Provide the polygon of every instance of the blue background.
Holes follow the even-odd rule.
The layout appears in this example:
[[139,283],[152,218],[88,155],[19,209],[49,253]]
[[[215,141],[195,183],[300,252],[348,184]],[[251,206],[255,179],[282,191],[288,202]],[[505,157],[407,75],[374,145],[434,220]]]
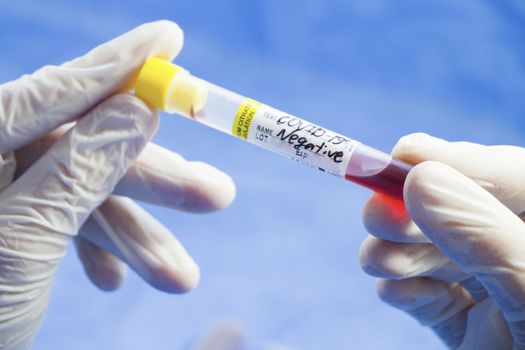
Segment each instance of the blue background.
[[[165,18],[178,22],[185,31],[185,47],[177,61],[197,75],[387,151],[401,135],[421,130],[450,140],[466,140],[489,144],[523,144],[525,129],[525,4],[521,1],[436,0],[432,1],[255,0],[119,1],[31,1],[8,1],[0,3],[0,81],[7,81],[47,64],[60,64],[146,21]],[[244,329],[247,349],[277,349],[276,343],[294,349],[442,349],[442,345],[432,333],[407,316],[381,303],[375,295],[374,280],[360,270],[357,257],[358,247],[365,234],[360,220],[361,208],[370,192],[183,119],[165,116],[155,141],[190,158],[208,161],[232,175],[238,185],[238,200],[226,211],[205,216],[185,214],[161,208],[146,206],[181,239],[202,268],[202,283],[193,293],[181,296],[164,294],[149,287],[132,273],[122,289],[113,293],[100,292],[88,282],[73,250],[69,252],[58,273],[47,318],[36,341],[35,349],[191,349],[197,338],[221,320],[230,320]],[[209,143],[195,148],[194,137],[209,139]]]

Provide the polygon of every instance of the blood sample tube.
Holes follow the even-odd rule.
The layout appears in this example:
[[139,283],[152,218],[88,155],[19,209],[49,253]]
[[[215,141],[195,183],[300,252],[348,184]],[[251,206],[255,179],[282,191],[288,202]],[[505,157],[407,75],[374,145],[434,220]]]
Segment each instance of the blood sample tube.
[[411,165],[393,158],[387,154],[356,141],[292,115],[220,87],[192,75],[186,70],[161,58],[152,57],[144,64],[139,73],[135,87],[135,94],[154,107],[170,113],[175,113],[193,119],[210,127],[214,128],[323,171],[351,181],[391,197],[401,199],[403,195],[403,185]]

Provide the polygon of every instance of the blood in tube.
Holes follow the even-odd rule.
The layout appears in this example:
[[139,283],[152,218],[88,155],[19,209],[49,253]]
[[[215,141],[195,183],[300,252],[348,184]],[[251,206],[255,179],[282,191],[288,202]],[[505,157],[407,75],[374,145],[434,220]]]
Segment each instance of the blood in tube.
[[403,197],[403,189],[406,178],[412,167],[412,165],[396,159],[385,153],[362,144],[358,144],[353,152],[345,172],[345,179],[364,186],[382,195],[382,199],[398,211],[400,215],[405,212]]
[[401,199],[403,198],[403,188],[406,177],[411,167],[404,163],[394,159],[382,170],[377,174],[365,176],[357,176],[348,174],[344,175],[347,180],[354,182],[369,188],[375,191]]
[[[211,127],[306,164],[364,186],[403,204],[403,186],[411,165],[395,159],[390,155],[291,115],[195,77],[186,70],[157,57],[151,57],[143,66],[138,76],[135,89],[137,95],[154,107],[159,108],[170,113],[177,113],[195,120]],[[258,130],[264,130],[264,139],[258,139]]]

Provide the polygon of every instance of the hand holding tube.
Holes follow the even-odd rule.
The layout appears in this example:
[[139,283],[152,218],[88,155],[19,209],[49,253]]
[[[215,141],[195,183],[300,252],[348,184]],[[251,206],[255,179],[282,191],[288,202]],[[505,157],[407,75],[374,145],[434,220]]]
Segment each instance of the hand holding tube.
[[451,143],[422,134],[414,134],[400,140],[392,154],[412,164],[417,164],[407,177],[404,193],[407,212],[401,213],[376,195],[371,198],[364,211],[364,224],[372,235],[363,242],[361,249],[361,260],[364,270],[380,279],[378,289],[380,297],[388,303],[408,312],[423,324],[432,328],[450,348],[473,349],[525,349],[525,224],[520,217],[525,211],[525,149],[509,146],[484,146],[463,142]]
[[199,268],[169,230],[130,199],[113,195],[118,194],[160,205],[192,212],[206,212],[226,207],[234,197],[235,189],[230,177],[201,162],[188,162],[178,155],[158,146],[147,144],[156,130],[158,119],[156,113],[137,97],[123,92],[129,89],[137,70],[149,56],[162,55],[170,59],[177,55],[182,45],[182,33],[175,23],[163,21],[144,25],[94,49],[86,55],[60,66],[47,66],[32,74],[0,86],[0,253],[0,316],[0,344],[4,349],[24,349],[29,347],[43,319],[55,272],[70,240],[74,239],[81,260],[90,279],[100,288],[108,290],[117,288],[125,276],[127,264],[153,286],[167,292],[184,292],[194,287],[199,279]]

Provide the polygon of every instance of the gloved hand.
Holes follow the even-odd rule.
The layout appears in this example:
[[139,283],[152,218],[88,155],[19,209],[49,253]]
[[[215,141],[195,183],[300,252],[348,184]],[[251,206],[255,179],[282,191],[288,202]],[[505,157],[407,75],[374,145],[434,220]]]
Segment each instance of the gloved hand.
[[424,325],[431,327],[450,348],[483,350],[525,348],[525,224],[522,220],[525,209],[525,149],[511,146],[485,146],[463,142],[449,142],[422,134],[414,134],[402,138],[393,150],[393,156],[416,165],[409,174],[404,187],[405,211],[394,201],[375,194],[364,208],[364,223],[371,235],[362,244],[360,256],[363,268],[371,275],[382,278],[378,284],[378,293],[384,301],[407,312]]
[[74,238],[81,260],[90,279],[102,289],[115,289],[125,277],[125,264],[129,265],[153,286],[168,292],[184,292],[195,286],[199,277],[198,267],[180,244],[165,227],[130,199],[109,194],[117,194],[168,207],[194,212],[204,212],[223,208],[233,200],[235,189],[230,177],[201,162],[187,162],[180,156],[162,148],[148,143],[157,127],[157,114],[135,96],[126,94],[139,67],[149,56],[162,55],[169,59],[177,55],[182,45],[182,32],[175,23],[160,21],[141,26],[93,50],[86,55],[60,66],[47,66],[30,75],[0,86],[0,347],[8,349],[21,349],[29,347],[43,318],[54,274],[70,240]]

